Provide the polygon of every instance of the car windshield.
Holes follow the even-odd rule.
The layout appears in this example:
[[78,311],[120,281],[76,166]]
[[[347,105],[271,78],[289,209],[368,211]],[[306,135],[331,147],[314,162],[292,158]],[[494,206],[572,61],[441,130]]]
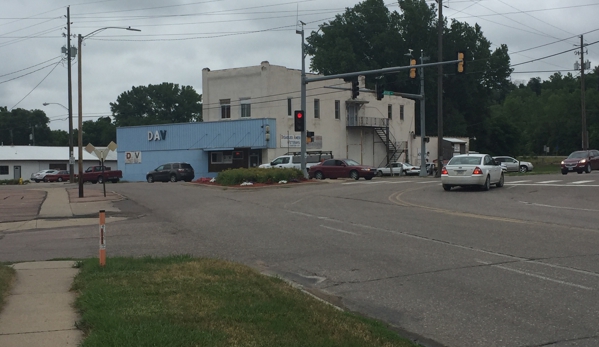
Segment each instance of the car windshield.
[[355,166],[360,165],[359,163],[351,159],[347,159],[346,161],[345,159],[346,164],[350,166]]
[[477,156],[464,156],[462,157],[455,157],[450,160],[448,164],[449,165],[480,165],[481,161],[482,158]]
[[588,156],[587,153],[588,152],[582,151],[572,152],[568,157],[568,159],[579,158],[586,158]]

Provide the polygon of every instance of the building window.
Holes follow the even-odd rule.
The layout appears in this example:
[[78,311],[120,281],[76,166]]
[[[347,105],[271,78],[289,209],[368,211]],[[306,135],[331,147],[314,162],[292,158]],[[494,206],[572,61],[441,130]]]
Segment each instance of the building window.
[[314,118],[316,119],[320,118],[320,100],[318,99],[314,99]]
[[211,163],[214,164],[221,164],[232,163],[232,154],[223,154],[223,152],[212,152],[211,155]]
[[404,105],[400,105],[400,120],[404,120]]
[[241,118],[247,118],[251,117],[251,100],[248,98],[244,98],[246,99],[240,99],[241,113]]
[[339,100],[335,100],[335,119],[339,120],[340,118],[340,102]]
[[222,99],[220,100],[221,112],[221,119],[230,119],[231,117],[231,110],[230,99]]
[[293,98],[289,97],[287,99],[287,104],[288,116],[292,116],[292,99]]
[[0,175],[8,175],[9,173],[9,167],[4,165],[3,165],[1,166],[0,167]]
[[388,119],[392,119],[392,106],[390,103],[388,106]]

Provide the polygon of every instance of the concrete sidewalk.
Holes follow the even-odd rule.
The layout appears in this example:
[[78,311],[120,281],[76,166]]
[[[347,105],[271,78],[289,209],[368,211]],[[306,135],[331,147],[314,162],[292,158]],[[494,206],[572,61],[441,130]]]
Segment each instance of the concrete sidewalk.
[[73,306],[76,296],[70,289],[74,277],[78,271],[74,266],[74,261],[47,261],[43,262],[32,262],[15,264],[16,280],[3,310],[0,314],[0,346],[4,347],[43,346],[49,347],[76,346],[82,341],[82,333],[75,326],[78,317]]
[[[43,261],[20,263],[12,265],[16,271],[16,279],[4,308],[0,313],[0,347],[49,347],[78,346],[82,340],[82,333],[75,326],[78,316],[73,306],[76,296],[70,289],[78,270],[73,267],[75,261]],[[24,204],[18,207],[29,211],[27,220],[0,223],[0,232],[16,232],[32,229],[69,227],[99,224],[98,214],[100,210],[119,212],[112,202],[125,199],[117,193],[107,192],[106,197],[101,189],[86,189],[84,198],[79,198],[77,188],[71,184],[60,187],[42,187],[16,192],[10,192],[14,200],[22,200],[30,196],[37,196],[37,204]],[[106,217],[106,223],[126,219],[122,217]],[[40,198],[40,191],[45,191],[45,199]],[[11,213],[12,210],[0,211],[0,213]]]

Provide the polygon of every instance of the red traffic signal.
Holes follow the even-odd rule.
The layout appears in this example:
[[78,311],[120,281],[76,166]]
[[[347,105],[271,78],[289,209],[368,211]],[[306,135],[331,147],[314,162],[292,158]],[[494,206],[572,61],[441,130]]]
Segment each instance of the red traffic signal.
[[304,131],[305,127],[305,122],[304,111],[302,110],[296,110],[294,114],[294,129],[296,132],[300,132]]

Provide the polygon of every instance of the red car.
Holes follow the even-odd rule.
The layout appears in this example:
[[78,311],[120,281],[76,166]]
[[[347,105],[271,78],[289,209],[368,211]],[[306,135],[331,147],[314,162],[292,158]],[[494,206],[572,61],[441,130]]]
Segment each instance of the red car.
[[569,172],[576,172],[581,175],[584,172],[589,173],[593,170],[599,170],[599,150],[583,150],[573,152],[565,159],[561,163],[561,172],[565,175]]
[[44,178],[44,182],[58,182],[69,181],[70,177],[70,172],[65,170],[61,170],[51,174],[47,174]]
[[351,159],[331,159],[323,161],[322,163],[314,165],[309,168],[309,177],[318,179],[333,178],[331,179],[342,178],[352,178],[358,180],[361,176],[367,180],[371,180],[377,173],[377,168],[373,167],[374,166],[361,165],[357,162]]

